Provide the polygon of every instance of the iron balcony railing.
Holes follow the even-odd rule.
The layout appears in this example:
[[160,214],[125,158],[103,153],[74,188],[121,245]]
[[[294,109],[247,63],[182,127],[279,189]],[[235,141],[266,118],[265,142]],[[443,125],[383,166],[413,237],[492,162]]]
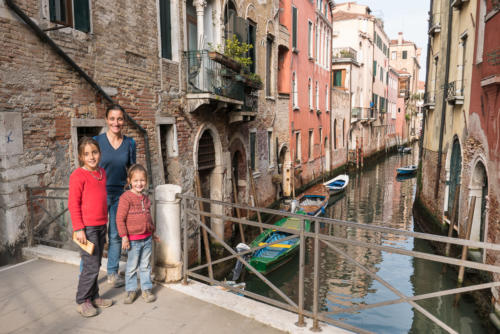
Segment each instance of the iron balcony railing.
[[187,75],[187,87],[188,93],[207,93],[241,101],[245,101],[245,87],[244,78],[238,73],[229,67],[209,56],[209,50],[197,50],[193,51],[184,51],[184,59],[186,63]]
[[353,107],[351,111],[351,117],[355,119],[359,119],[362,118],[362,108],[358,107]]
[[429,34],[433,34],[441,31],[440,13],[433,13],[429,18]]
[[463,89],[462,80],[458,80],[456,81],[450,82],[448,83],[446,93],[447,91],[447,99],[450,103],[451,102],[458,100],[463,100]]
[[343,59],[351,59],[354,61],[358,60],[357,59],[357,51],[350,47],[343,47],[339,48],[333,48],[333,58],[334,60]]

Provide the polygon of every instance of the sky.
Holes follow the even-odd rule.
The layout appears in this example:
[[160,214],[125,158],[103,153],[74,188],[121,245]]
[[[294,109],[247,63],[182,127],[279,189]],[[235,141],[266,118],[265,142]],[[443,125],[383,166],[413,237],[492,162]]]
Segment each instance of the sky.
[[[419,80],[424,81],[425,79],[427,43],[428,19],[428,14],[430,7],[430,0],[354,0],[359,4],[368,5],[372,11],[373,15],[383,19],[384,23],[384,29],[390,39],[397,39],[398,32],[403,32],[403,39],[413,41],[416,45],[422,49],[420,60],[421,69],[419,75]],[[337,4],[348,1],[336,1]]]

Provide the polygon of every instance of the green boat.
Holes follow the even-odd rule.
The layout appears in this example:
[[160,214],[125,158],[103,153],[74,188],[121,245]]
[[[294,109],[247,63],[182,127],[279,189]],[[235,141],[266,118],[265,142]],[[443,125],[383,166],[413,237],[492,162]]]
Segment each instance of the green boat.
[[[300,237],[295,238],[271,245],[258,250],[253,254],[249,262],[256,270],[265,275],[288,262],[299,249]],[[271,229],[267,229],[258,236],[250,245],[251,248],[255,248],[287,237],[292,234]],[[295,229],[299,233],[301,223],[300,219],[292,217],[285,217],[278,221],[275,225],[290,229]],[[309,231],[311,225],[309,220],[305,220],[305,231]],[[298,214],[307,214],[304,212],[299,210]]]

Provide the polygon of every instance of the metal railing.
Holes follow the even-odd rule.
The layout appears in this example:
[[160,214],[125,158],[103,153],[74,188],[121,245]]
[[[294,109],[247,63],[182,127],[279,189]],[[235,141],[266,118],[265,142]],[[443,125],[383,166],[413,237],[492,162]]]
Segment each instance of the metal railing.
[[27,230],[28,242],[28,246],[32,246],[36,243],[43,243],[59,247],[78,249],[71,241],[72,229],[70,222],[67,204],[68,198],[68,187],[27,187],[29,212],[30,216]]
[[[335,314],[357,312],[362,310],[401,303],[407,303],[450,334],[457,332],[419,305],[415,301],[500,286],[500,282],[491,282],[413,296],[406,296],[378,275],[340,248],[339,245],[347,245],[414,257],[427,260],[497,273],[500,273],[500,267],[492,265],[458,259],[450,257],[409,250],[380,242],[365,242],[328,234],[320,230],[320,226],[342,226],[350,229],[369,231],[464,246],[500,251],[500,245],[410,231],[327,218],[307,216],[280,211],[206,199],[179,193],[178,197],[181,201],[181,215],[183,231],[183,283],[188,285],[188,277],[212,284],[218,285],[243,295],[296,313],[298,317],[297,326],[304,326],[304,316],[313,318],[313,330],[319,330],[319,320],[360,334],[368,332],[329,317]],[[242,229],[249,226],[285,232],[290,235],[285,239],[300,238],[297,295],[294,300],[273,284],[269,279],[252,267],[245,256],[249,255],[258,250],[283,241],[283,239],[254,247],[249,250],[238,253],[204,223],[206,217],[237,225]],[[326,312],[320,310],[319,282],[320,272],[320,244],[327,247],[335,252],[397,295],[396,299],[368,304],[362,304]],[[248,291],[214,278],[212,267],[223,262],[237,259],[279,296],[283,301],[277,300]],[[295,230],[243,218],[237,218],[222,212],[228,212],[234,209],[260,213],[259,217],[265,214],[281,217],[293,217],[300,220],[300,228]],[[306,244],[307,240],[312,240],[313,262],[313,294],[312,309],[306,309],[304,302],[304,277]],[[207,236],[204,238],[206,261],[190,267],[188,261],[188,234],[201,235],[200,231]],[[226,250],[230,255],[214,259],[210,250],[208,236]],[[221,213],[213,213],[200,208],[200,203],[222,208]],[[311,230],[305,230],[306,219],[310,222]],[[209,272],[209,276],[203,275],[201,270]],[[321,287],[323,293],[326,287]]]
[[354,49],[350,47],[342,47],[340,48],[333,48],[332,52],[334,61],[336,59],[343,59],[347,58],[351,59],[355,61],[357,60],[357,51]]
[[353,107],[351,110],[351,117],[357,119],[363,118],[362,117],[362,108],[358,107]]
[[197,50],[195,51],[188,51],[184,52],[184,61],[186,62],[187,76],[187,89],[189,93],[208,93],[233,99],[235,100],[244,101],[245,97],[245,78],[228,66],[221,63],[223,61],[216,61],[212,55],[221,55],[207,50]]
[[441,18],[440,13],[433,13],[429,18],[429,34],[432,34],[436,32],[440,32],[441,26],[440,21],[441,23],[440,18]]
[[463,87],[461,79],[456,81],[450,82],[447,85],[447,91],[446,89],[447,95],[447,99],[450,100],[454,100],[458,97],[463,97]]

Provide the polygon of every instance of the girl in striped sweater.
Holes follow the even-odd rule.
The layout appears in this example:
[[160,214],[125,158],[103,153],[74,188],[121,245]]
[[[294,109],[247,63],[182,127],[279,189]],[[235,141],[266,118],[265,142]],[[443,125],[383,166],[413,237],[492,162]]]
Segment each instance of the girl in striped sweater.
[[156,297],[152,294],[151,268],[152,240],[158,241],[158,238],[154,235],[155,227],[153,223],[150,210],[151,202],[147,195],[143,193],[147,188],[147,173],[144,167],[138,164],[133,164],[128,171],[127,185],[130,189],[121,195],[118,206],[116,220],[119,235],[122,239],[122,249],[128,250],[128,257],[125,276],[125,288],[127,293],[124,303],[131,304],[135,299],[137,295],[137,272],[139,272],[141,286],[142,296],[147,303],[155,301]]

